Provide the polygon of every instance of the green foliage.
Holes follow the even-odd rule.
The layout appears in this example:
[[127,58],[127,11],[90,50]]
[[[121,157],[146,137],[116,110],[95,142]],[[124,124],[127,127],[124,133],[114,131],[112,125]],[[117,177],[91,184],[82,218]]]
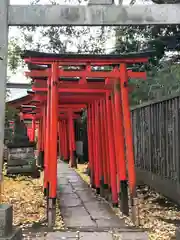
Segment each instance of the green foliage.
[[165,63],[162,68],[158,69],[154,67],[154,68],[151,69],[153,70],[148,72],[146,81],[135,79],[131,79],[130,81],[130,85],[135,87],[133,91],[130,95],[131,104],[134,105],[140,104],[143,102],[151,100],[160,99],[163,97],[180,93],[180,68],[179,64],[171,64]]
[[18,110],[12,107],[8,106],[7,102],[6,104],[5,117],[6,122],[7,121],[9,121],[14,119],[15,114],[19,113],[18,112]]
[[45,51],[59,53],[73,52],[82,53],[100,53],[104,52],[104,48],[103,46],[106,39],[103,33],[103,28],[99,27],[94,27],[94,31],[92,31],[92,28],[88,27],[78,27],[69,26],[65,27],[49,27],[41,30],[41,33],[42,37],[47,39],[46,43],[42,46]]
[[10,141],[11,141],[13,134],[12,129],[10,129],[9,121],[13,120],[15,115],[18,111],[16,109],[9,106],[7,105],[9,104],[6,104],[5,117],[4,132],[4,140],[6,143]]
[[[147,74],[147,79],[146,81],[135,79],[129,80],[129,85],[134,87],[133,91],[130,95],[131,105],[139,104],[145,101],[157,99],[172,94],[179,93],[180,85],[180,81],[179,79],[180,75],[179,56],[180,42],[179,25],[175,26],[169,26],[142,26],[116,27],[116,45],[114,53],[118,54],[128,52],[134,52],[139,51],[144,49],[149,50],[155,50],[156,54],[149,59],[149,63],[143,66],[141,65],[130,65],[127,67],[137,70],[137,71],[146,70]],[[166,57],[169,52],[172,52],[172,56]]]
[[21,49],[19,45],[18,44],[18,40],[16,39],[12,39],[9,41],[8,54],[8,65],[10,70],[14,73],[17,69],[22,61],[21,60],[20,56],[21,52]]

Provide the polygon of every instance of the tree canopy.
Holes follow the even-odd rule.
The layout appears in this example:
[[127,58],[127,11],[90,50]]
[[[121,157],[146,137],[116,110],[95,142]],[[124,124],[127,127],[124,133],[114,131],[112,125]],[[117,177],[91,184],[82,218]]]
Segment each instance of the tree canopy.
[[135,87],[131,95],[131,104],[138,104],[150,100],[158,99],[162,97],[176,93],[179,93],[180,89],[180,79],[179,56],[180,38],[179,25],[173,26],[175,25],[170,26],[141,26],[117,27],[115,31],[116,31],[116,45],[114,51],[115,54],[119,54],[123,52],[129,52],[145,50],[155,50],[155,55],[149,59],[149,63],[143,66],[136,66],[139,71],[145,69],[147,72],[147,80],[145,81],[140,80],[136,79],[130,79],[129,84]]

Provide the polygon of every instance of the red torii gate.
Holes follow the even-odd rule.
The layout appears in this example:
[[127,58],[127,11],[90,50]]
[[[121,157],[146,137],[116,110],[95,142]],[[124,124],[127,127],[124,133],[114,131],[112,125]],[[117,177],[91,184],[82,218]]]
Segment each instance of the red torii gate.
[[[47,195],[50,221],[52,222],[52,211],[55,207],[56,192],[57,150],[58,114],[58,108],[61,104],[87,104],[88,141],[89,153],[89,162],[91,173],[91,184],[99,194],[101,186],[110,188],[112,195],[112,202],[114,206],[118,206],[118,191],[120,196],[121,211],[126,214],[129,214],[127,187],[127,179],[129,182],[129,186],[131,198],[131,207],[134,208],[134,200],[136,196],[135,172],[131,123],[128,95],[128,79],[132,77],[145,78],[145,73],[127,70],[127,64],[140,63],[146,63],[151,52],[141,53],[134,53],[122,55],[86,55],[48,54],[31,51],[26,51],[22,56],[28,65],[30,71],[25,74],[33,79],[33,86],[32,86],[34,98],[31,102],[41,103],[41,116],[43,116],[40,129],[46,129],[44,136],[40,135],[40,142],[44,141],[45,159],[45,189]],[[61,140],[61,150],[64,149],[63,141],[62,137],[66,138],[62,131],[64,124],[66,124],[66,131],[69,127],[69,132],[73,131],[72,105],[69,110],[64,111],[64,118],[67,111],[68,113],[69,125],[65,122],[65,118],[61,121],[60,134]],[[74,150],[72,141],[72,136],[69,136],[70,146]],[[106,66],[112,66],[108,72],[102,68]],[[101,71],[94,70],[92,66],[101,67]],[[126,171],[126,165],[127,163],[128,177]],[[47,161],[51,158],[51,162]]]

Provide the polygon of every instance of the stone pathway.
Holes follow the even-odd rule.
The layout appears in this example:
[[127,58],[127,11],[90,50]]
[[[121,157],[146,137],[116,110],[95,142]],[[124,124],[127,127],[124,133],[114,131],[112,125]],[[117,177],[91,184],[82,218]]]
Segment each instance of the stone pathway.
[[74,170],[69,168],[67,164],[61,163],[58,166],[58,197],[60,201],[60,207],[64,222],[66,227],[70,229],[102,229],[111,229],[116,228],[125,227],[124,221],[119,219],[114,213],[108,204],[103,201],[98,201],[98,200],[92,191],[89,187]]
[[106,202],[98,200],[94,193],[89,187],[73,169],[69,168],[67,164],[60,162],[58,165],[58,190],[57,194],[60,204],[60,208],[61,212],[67,231],[63,232],[58,232],[48,233],[45,239],[48,240],[58,240],[62,239],[73,240],[96,240],[100,239],[107,240],[116,240],[120,239],[125,240],[147,240],[148,238],[146,234],[137,230],[132,229],[125,226],[124,220],[119,219],[112,210],[110,206]]

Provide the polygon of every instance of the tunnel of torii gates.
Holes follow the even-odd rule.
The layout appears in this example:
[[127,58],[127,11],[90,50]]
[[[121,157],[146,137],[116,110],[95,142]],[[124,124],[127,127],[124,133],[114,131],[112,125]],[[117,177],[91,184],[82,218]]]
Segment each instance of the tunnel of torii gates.
[[[136,202],[136,182],[133,143],[130,110],[128,96],[129,89],[127,81],[131,78],[136,78],[146,79],[146,72],[134,72],[127,68],[128,64],[133,64],[146,63],[152,52],[131,53],[123,55],[75,55],[42,53],[33,51],[25,51],[22,56],[29,70],[24,74],[32,79],[32,90],[28,91],[28,95],[20,100],[11,101],[9,104],[15,107],[21,107],[24,119],[32,119],[32,125],[33,133],[35,130],[35,123],[38,122],[38,155],[44,155],[44,192],[47,199],[48,207],[47,216],[51,219],[55,209],[57,182],[57,143],[59,135],[60,156],[65,160],[69,159],[70,166],[75,168],[75,133],[73,121],[80,117],[80,113],[83,109],[87,109],[88,156],[89,160],[91,186],[99,194],[102,187],[110,190],[112,198],[112,202],[113,206],[118,206],[120,199],[120,205],[121,211],[125,214],[129,215],[128,196],[128,185],[130,194],[133,221],[137,221]],[[111,67],[110,70],[102,70],[107,66]],[[102,67],[101,70],[94,70],[96,67]]]

